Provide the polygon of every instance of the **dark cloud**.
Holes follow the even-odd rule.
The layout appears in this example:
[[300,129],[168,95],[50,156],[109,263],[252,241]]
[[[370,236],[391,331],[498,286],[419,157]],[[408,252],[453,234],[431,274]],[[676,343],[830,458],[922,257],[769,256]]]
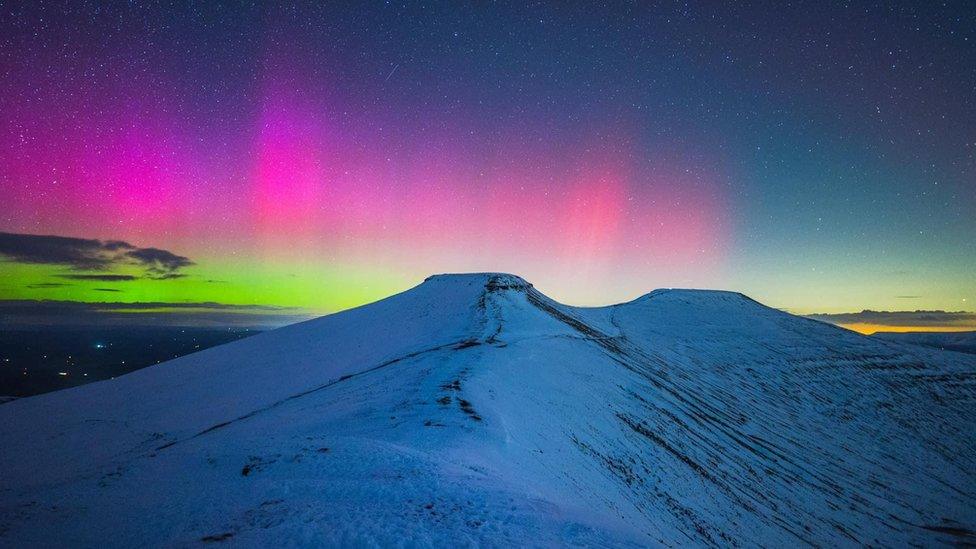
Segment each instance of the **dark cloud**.
[[864,310],[856,313],[816,314],[806,316],[810,318],[836,324],[870,324],[887,326],[942,327],[976,326],[976,313],[964,311],[944,311],[940,310],[926,311],[922,310],[908,311],[880,311]]
[[94,288],[93,290],[97,291],[106,292],[121,292],[121,290],[113,288]]
[[[160,280],[178,278],[183,275],[177,271],[194,264],[190,259],[159,248],[140,248],[126,242],[117,240],[106,241],[49,235],[37,235],[0,232],[0,255],[10,261],[22,263],[61,265],[77,271],[105,271],[127,265],[134,265],[145,270],[147,278]],[[89,278],[89,280],[130,280],[136,277],[124,279],[109,279]]]
[[71,286],[71,284],[63,283],[52,283],[40,283],[30,284],[26,285],[27,288],[32,289],[37,289],[56,288],[60,287]]
[[[32,326],[191,326],[240,327],[270,328],[306,320],[315,316],[305,309],[262,305],[234,305],[211,302],[139,302],[135,303],[113,302],[94,303],[69,301],[31,300],[0,301],[0,327]],[[101,291],[118,291],[110,288],[105,288]]]
[[175,272],[183,268],[194,264],[189,258],[177,255],[165,250],[154,248],[140,248],[128,251],[125,255],[137,261],[145,267],[150,278],[163,279],[177,278],[181,276]]
[[126,243],[118,241],[103,242],[98,240],[45,235],[37,235],[6,233],[0,232],[0,254],[12,261],[25,263],[66,265],[79,270],[103,270],[112,265],[120,250],[134,248]]
[[164,274],[153,275],[149,277],[155,280],[168,280],[184,278],[188,276],[188,275],[181,273],[162,273]]
[[138,277],[131,275],[107,274],[60,274],[55,276],[66,279],[75,280],[97,281],[110,282],[116,282],[137,280]]
[[913,295],[899,295],[901,296],[896,296],[896,298],[901,299],[918,299],[922,297],[923,296]]

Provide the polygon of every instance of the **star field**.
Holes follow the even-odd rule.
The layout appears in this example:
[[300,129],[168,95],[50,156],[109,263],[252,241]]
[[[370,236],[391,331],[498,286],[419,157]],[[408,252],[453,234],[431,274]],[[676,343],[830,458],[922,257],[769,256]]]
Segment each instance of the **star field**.
[[[740,290],[771,305],[805,313],[861,310],[969,309],[976,296],[976,10],[966,2],[758,2],[730,5],[711,2],[593,3],[275,3],[169,2],[2,2],[0,17],[0,231],[16,234],[58,235],[167,251],[190,262],[166,280],[141,275],[138,265],[117,262],[113,298],[129,301],[201,301],[292,306],[328,311],[356,305],[408,287],[433,272],[483,270],[517,272],[557,299],[573,304],[599,304],[633,298],[655,287],[697,286]],[[1,265],[0,299],[103,300],[104,280],[65,279],[66,274],[97,275],[70,263],[37,262],[22,254]]]

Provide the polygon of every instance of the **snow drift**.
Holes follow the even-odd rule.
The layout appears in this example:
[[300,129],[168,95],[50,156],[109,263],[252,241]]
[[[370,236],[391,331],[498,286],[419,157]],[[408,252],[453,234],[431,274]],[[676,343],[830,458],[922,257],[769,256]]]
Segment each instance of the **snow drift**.
[[222,542],[243,545],[483,544],[688,545],[896,545],[976,542],[976,357],[887,342],[768,308],[737,293],[662,289],[625,304],[600,308],[575,308],[556,303],[516,276],[500,274],[436,275],[412,290],[366,306],[276,330],[91,385],[19,400],[0,405],[0,545],[180,545]]

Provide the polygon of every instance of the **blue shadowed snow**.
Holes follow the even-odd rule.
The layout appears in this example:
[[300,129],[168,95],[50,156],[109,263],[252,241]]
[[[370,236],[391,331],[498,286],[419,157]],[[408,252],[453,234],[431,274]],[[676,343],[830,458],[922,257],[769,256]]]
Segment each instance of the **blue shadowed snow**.
[[610,308],[572,308],[552,301],[514,274],[435,275],[409,291],[369,305],[265,333],[103,382],[0,405],[0,545],[176,545],[222,541],[245,545],[645,545],[896,545],[971,542],[976,518],[976,357],[890,343],[770,309],[738,293],[664,289]]

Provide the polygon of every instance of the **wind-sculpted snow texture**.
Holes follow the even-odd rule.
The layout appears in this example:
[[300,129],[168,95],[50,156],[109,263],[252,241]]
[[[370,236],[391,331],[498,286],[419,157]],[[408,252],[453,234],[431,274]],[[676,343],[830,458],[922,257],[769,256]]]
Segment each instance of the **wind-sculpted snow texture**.
[[61,545],[99,546],[228,544],[241,545],[487,545],[928,546],[976,543],[976,357],[873,339],[765,307],[737,293],[663,289],[618,306],[586,309],[560,305],[511,274],[433,276],[418,287],[377,303],[224,345],[104,382],[0,405],[0,546]]

